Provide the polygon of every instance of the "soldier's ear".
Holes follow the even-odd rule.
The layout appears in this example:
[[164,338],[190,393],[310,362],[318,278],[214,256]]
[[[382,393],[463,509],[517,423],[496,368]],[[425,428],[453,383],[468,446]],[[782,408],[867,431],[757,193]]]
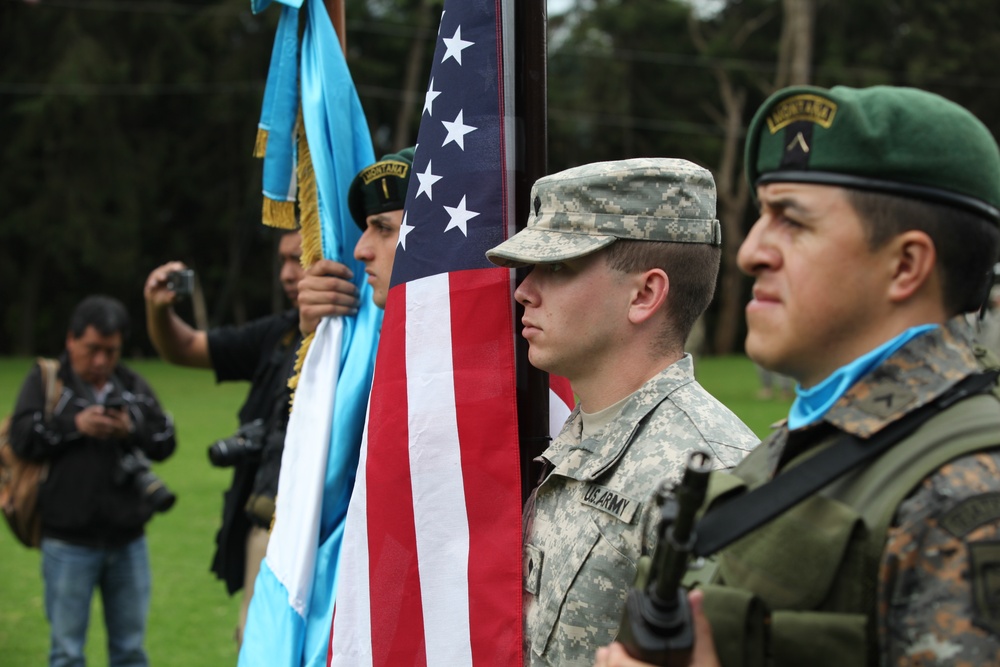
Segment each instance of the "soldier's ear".
[[[887,243],[890,257],[893,262],[888,294],[891,301],[899,303],[909,300],[922,293],[940,289],[939,279],[936,270],[936,249],[932,240],[926,233],[918,230],[908,230],[896,236]],[[941,295],[937,294],[939,301]]]
[[644,322],[665,308],[670,286],[668,276],[662,269],[654,268],[633,276],[634,282],[634,288],[629,306],[629,320],[636,324]]

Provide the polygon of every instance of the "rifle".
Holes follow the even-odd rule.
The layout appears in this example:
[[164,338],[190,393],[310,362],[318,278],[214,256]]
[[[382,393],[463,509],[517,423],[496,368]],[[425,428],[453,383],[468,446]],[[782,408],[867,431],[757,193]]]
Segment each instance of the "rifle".
[[635,583],[628,593],[617,640],[623,644],[631,657],[662,666],[688,666],[694,642],[692,618],[686,591],[681,585],[695,542],[694,524],[696,513],[704,502],[711,466],[711,455],[697,449],[690,453],[681,483],[662,483],[655,493],[660,510],[660,519],[657,530],[657,542],[651,556],[642,556],[638,562]]

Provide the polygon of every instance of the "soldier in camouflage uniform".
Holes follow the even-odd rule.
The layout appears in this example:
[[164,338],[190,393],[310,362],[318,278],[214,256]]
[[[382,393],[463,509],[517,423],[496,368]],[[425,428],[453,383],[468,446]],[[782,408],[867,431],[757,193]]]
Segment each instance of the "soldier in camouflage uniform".
[[679,478],[690,449],[710,450],[720,465],[733,466],[758,442],[750,430],[694,380],[691,357],[682,351],[691,326],[711,301],[720,259],[720,226],[715,217],[715,184],[709,172],[687,161],[670,159],[637,159],[587,165],[540,179],[531,192],[533,214],[527,228],[486,254],[498,265],[535,267],[514,293],[524,308],[524,336],[529,342],[529,359],[536,367],[568,377],[581,401],[543,457],[547,472],[526,506],[524,532],[525,665],[589,665],[596,648],[615,637],[627,586],[634,578],[636,560],[653,545],[657,506],[649,498],[661,480]]
[[[935,95],[914,89],[879,87],[867,89],[793,87],[774,94],[757,113],[747,135],[747,174],[760,202],[760,215],[739,252],[739,267],[756,279],[747,311],[747,353],[761,365],[792,376],[801,384],[787,422],[727,476],[713,473],[714,488],[753,489],[794,474],[794,465],[823,452],[846,433],[863,444],[920,410],[929,420],[875,457],[718,552],[718,572],[692,596],[703,630],[696,642],[694,665],[958,665],[1000,664],[1000,409],[994,377],[986,375],[963,314],[984,305],[1000,245],[1000,152],[990,132],[966,110]],[[614,645],[597,653],[598,667],[642,665]],[[981,375],[986,389],[964,398],[934,403],[960,383]]]

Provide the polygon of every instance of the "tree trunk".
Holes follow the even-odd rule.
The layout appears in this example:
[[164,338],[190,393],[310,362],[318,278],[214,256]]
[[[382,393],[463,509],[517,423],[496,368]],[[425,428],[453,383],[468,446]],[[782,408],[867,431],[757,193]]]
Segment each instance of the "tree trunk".
[[815,14],[814,0],[783,0],[784,15],[775,82],[775,89],[793,85],[807,85],[811,79],[811,67]]
[[[742,161],[746,89],[734,84],[723,67],[713,67],[713,73],[718,83],[723,111],[708,110],[724,131],[723,150],[715,173],[718,195],[718,213],[723,230],[723,250],[717,299],[718,303],[717,318],[712,338],[712,349],[717,354],[727,354],[735,351],[743,315],[743,278],[736,262],[739,247],[745,237],[744,223],[750,198],[749,186],[746,182]],[[773,90],[789,85],[809,83],[813,42],[814,0],[781,0],[784,12]],[[734,48],[739,48],[753,32],[770,20],[771,14],[765,12],[749,21],[745,22],[730,40]],[[694,18],[689,24],[694,43],[702,53],[707,52],[707,45]]]
[[744,238],[744,222],[749,199],[749,190],[745,180],[742,166],[743,118],[746,100],[746,91],[735,87],[724,70],[719,69],[715,72],[723,102],[725,139],[717,170],[718,213],[723,233],[722,258],[717,298],[718,308],[712,346],[713,351],[718,354],[732,353],[736,348],[743,312],[742,286],[743,278],[736,261],[738,249]]
[[324,5],[330,18],[331,22],[340,42],[342,51],[346,53],[346,10],[343,0],[324,0]]
[[411,120],[420,94],[419,87],[422,81],[421,72],[430,21],[432,0],[422,0],[417,13],[414,39],[411,43],[405,74],[403,92],[403,99],[397,115],[394,137],[393,149],[398,151],[413,144],[415,140],[411,133]]

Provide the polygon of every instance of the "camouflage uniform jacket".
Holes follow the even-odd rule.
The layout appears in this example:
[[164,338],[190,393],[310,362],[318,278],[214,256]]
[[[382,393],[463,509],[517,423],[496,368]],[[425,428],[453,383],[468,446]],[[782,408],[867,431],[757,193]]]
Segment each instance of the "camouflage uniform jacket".
[[[879,664],[887,666],[920,665],[968,666],[1000,663],[1000,597],[996,571],[1000,565],[1000,450],[987,447],[985,451],[959,456],[928,474],[902,501],[891,518],[877,573],[877,626]],[[932,400],[969,375],[981,371],[965,321],[957,317],[940,328],[913,339],[846,392],[819,423],[789,432],[784,426],[765,441],[754,455],[766,456],[765,468],[773,477],[788,460],[843,431],[866,439],[888,424]],[[908,443],[921,435],[919,431],[893,446],[895,451],[905,452]],[[885,517],[892,508],[884,508]]]
[[582,439],[582,420],[578,406],[543,457],[553,467],[530,500],[525,513],[524,578],[526,665],[592,665],[595,650],[615,638],[627,590],[633,581],[637,557],[652,547],[657,509],[650,496],[663,479],[680,479],[690,449],[702,448],[713,453],[717,466],[734,466],[759,440],[738,418],[694,381],[692,357],[686,356],[652,378],[625,402],[621,412],[597,438]]

